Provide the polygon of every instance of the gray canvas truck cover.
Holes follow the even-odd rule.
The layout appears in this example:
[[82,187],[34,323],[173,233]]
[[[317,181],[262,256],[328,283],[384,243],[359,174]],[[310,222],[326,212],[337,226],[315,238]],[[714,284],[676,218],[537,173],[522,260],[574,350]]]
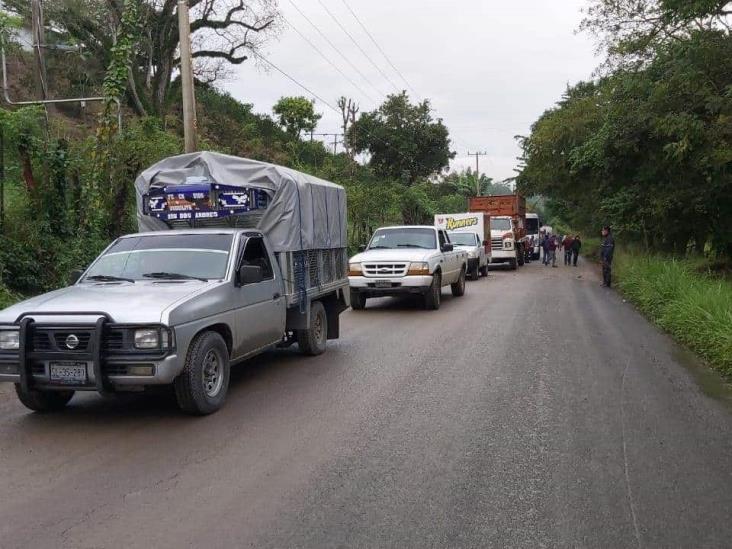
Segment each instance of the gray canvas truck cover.
[[266,192],[270,199],[267,207],[261,215],[256,216],[256,228],[268,236],[276,252],[283,252],[316,249],[346,248],[347,242],[346,192],[343,187],[301,172],[273,164],[211,152],[197,152],[164,159],[142,172],[135,181],[138,226],[141,232],[171,229],[166,223],[155,217],[144,213],[143,198],[152,189],[185,183],[190,178],[204,179],[222,185],[260,189]]

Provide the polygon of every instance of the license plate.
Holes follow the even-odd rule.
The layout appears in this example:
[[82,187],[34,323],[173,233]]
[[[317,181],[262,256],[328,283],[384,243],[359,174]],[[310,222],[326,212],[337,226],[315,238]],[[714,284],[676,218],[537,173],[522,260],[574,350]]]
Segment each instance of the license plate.
[[50,365],[50,380],[52,383],[65,384],[83,384],[87,382],[87,364],[84,362],[52,362]]
[[385,280],[378,280],[374,283],[376,288],[390,288],[393,286],[392,285],[391,281]]

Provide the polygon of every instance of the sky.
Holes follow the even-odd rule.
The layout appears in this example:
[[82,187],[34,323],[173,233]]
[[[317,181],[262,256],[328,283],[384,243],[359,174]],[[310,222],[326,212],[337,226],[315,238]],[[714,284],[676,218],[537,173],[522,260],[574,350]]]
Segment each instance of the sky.
[[[336,105],[336,98],[342,95],[357,100],[362,112],[375,109],[388,94],[405,88],[414,100],[430,99],[436,119],[441,118],[449,130],[456,157],[451,163],[451,169],[475,168],[475,158],[467,156],[467,152],[485,152],[480,158],[480,171],[499,181],[514,176],[519,149],[514,136],[528,134],[532,123],[558,100],[568,85],[590,77],[601,61],[595,54],[595,44],[590,36],[576,33],[587,0],[278,0],[282,19],[278,37],[267,42],[261,51],[264,57],[316,95],[319,100],[264,62],[254,58],[237,67],[222,86],[237,99],[254,105],[254,111],[271,114],[272,105],[282,96],[303,95],[315,99],[316,110],[324,115],[316,132],[331,133],[340,131],[340,115],[325,104]],[[323,55],[314,49],[302,36],[307,37]]]

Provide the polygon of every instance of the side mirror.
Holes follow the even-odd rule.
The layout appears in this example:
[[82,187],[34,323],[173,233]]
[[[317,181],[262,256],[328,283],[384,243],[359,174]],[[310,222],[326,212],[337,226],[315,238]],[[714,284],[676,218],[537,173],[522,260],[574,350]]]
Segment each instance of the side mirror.
[[241,265],[238,270],[237,274],[239,284],[243,286],[244,285],[252,284],[261,282],[263,279],[263,272],[261,266],[249,265]]
[[442,245],[441,250],[443,252],[452,252],[454,249],[454,247],[452,243],[446,243]]
[[68,279],[68,285],[71,286],[77,283],[85,271],[82,269],[76,269],[70,272]]
[[366,250],[367,246],[364,244],[363,244],[358,247],[359,252],[364,252]]

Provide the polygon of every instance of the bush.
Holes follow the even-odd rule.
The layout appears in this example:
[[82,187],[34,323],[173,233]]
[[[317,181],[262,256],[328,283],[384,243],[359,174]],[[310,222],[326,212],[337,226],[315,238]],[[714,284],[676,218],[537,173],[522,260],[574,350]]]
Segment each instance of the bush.
[[732,378],[732,283],[698,272],[698,261],[673,259],[629,253],[618,253],[615,271],[617,275],[619,289],[643,312],[678,340],[698,353],[712,365],[728,377]]

